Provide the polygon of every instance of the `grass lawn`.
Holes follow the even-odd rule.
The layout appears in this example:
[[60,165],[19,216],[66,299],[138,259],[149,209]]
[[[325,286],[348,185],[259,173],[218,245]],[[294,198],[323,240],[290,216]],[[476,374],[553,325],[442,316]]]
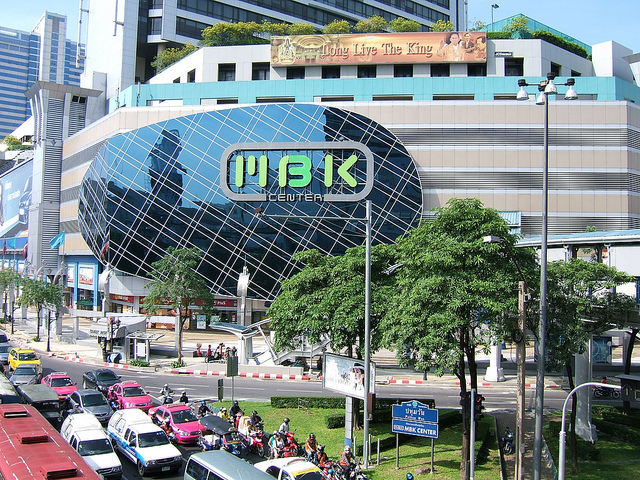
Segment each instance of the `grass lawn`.
[[[263,419],[265,432],[271,433],[279,427],[284,417],[291,418],[290,426],[300,446],[303,446],[308,434],[313,432],[320,443],[324,445],[329,457],[335,460],[339,460],[344,442],[344,428],[328,429],[326,425],[326,418],[337,414],[344,415],[344,409],[288,409],[274,408],[267,402],[243,402],[239,406],[249,415],[254,408]],[[391,447],[381,451],[380,465],[376,466],[376,440],[396,436],[391,433],[391,418],[388,423],[370,423],[370,432],[373,439],[371,467],[366,473],[371,480],[394,479],[405,479],[406,472],[414,472],[418,468],[430,467],[431,455],[431,440],[419,437],[403,436],[406,441],[399,446],[399,467],[397,471],[395,441]],[[440,429],[439,438],[435,440],[434,457],[435,473],[439,479],[459,479],[462,431],[461,424],[453,427]],[[481,448],[487,432],[492,433],[483,450],[485,460],[475,467],[475,476],[476,480],[494,480],[500,477],[499,452],[495,437],[493,417],[486,415],[479,425],[475,450],[477,455]],[[362,443],[362,430],[355,432],[357,445]],[[230,407],[230,401],[212,404],[218,407]]]

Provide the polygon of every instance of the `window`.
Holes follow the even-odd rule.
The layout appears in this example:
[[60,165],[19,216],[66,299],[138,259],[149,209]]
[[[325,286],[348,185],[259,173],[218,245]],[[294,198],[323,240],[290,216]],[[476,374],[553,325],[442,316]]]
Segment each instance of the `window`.
[[450,65],[448,64],[432,64],[431,67],[431,77],[449,77],[450,75]]
[[147,34],[150,35],[157,35],[161,34],[162,24],[162,18],[160,17],[155,17],[153,18],[149,18],[148,21],[148,30]]
[[555,74],[556,76],[560,76],[561,65],[557,64],[558,63],[551,62],[551,67],[550,72]]
[[581,72],[575,71],[576,70],[571,70],[571,76],[573,77],[577,77],[581,76]]
[[295,102],[295,97],[257,97],[256,99],[256,103],[290,103]]
[[394,77],[413,77],[413,65],[405,65],[399,64],[401,65],[394,65]]
[[486,70],[486,64],[482,63],[483,64],[468,64],[468,76],[471,77],[476,77],[485,76],[487,75]]
[[270,80],[270,63],[252,63],[252,80]]
[[340,67],[338,66],[323,66],[322,69],[322,78],[325,79],[333,79],[340,78]]
[[286,73],[286,78],[287,80],[298,79],[304,79],[305,77],[305,68],[303,67],[288,67]]
[[223,104],[238,104],[238,98],[220,98],[219,100],[218,98],[216,103],[220,105]]
[[436,94],[434,95],[433,96],[433,100],[474,100],[474,95],[466,95],[444,94]]
[[187,73],[187,83],[195,83],[195,78],[196,70],[194,69]]
[[523,58],[517,58],[509,57],[505,59],[505,76],[517,76],[521,77],[524,76],[524,70],[523,66],[524,60]]
[[363,66],[358,66],[357,75],[358,78],[376,78],[377,74],[377,67],[374,65],[361,65]]
[[412,101],[413,99],[413,95],[373,95],[372,98],[373,101]]
[[225,81],[235,81],[235,64],[219,64],[218,69],[218,81],[222,82]]
[[172,83],[180,83],[180,78],[178,77],[179,78],[175,78]]
[[354,97],[352,96],[324,96],[319,98],[321,102],[344,101],[354,101]]

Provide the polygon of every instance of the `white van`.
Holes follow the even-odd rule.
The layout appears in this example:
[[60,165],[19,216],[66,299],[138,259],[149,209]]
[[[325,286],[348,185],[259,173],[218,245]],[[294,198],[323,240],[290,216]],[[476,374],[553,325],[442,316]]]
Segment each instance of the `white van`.
[[98,419],[93,414],[87,413],[70,414],[64,421],[60,431],[62,436],[84,459],[91,468],[103,478],[107,480],[120,480],[122,476],[122,465]]
[[273,480],[272,476],[258,469],[241,459],[221,449],[192,454],[189,458],[185,469],[184,480],[201,480],[205,479],[228,480]]
[[137,465],[138,471],[141,476],[154,472],[178,471],[182,465],[182,456],[179,450],[171,444],[165,432],[159,427],[153,423],[151,418],[139,408],[117,410],[110,419],[107,428],[107,435],[112,441],[116,449],[120,451],[133,462]]

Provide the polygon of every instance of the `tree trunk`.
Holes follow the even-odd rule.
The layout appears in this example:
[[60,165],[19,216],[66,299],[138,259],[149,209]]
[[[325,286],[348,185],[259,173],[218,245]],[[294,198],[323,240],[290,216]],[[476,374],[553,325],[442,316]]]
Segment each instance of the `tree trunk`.
[[39,342],[40,338],[40,327],[41,311],[41,307],[38,306],[37,309],[37,330],[36,337],[38,340]]
[[175,327],[177,331],[176,333],[177,341],[177,352],[178,362],[182,362],[182,326],[183,322],[182,317],[182,308],[180,305],[178,308],[176,320],[175,319],[176,324]]
[[[640,329],[636,328],[632,328],[630,334],[625,354],[624,363],[624,374],[629,376],[631,369],[631,361],[636,337]],[[631,403],[625,400],[623,403],[623,412],[625,415],[629,415],[631,411]]]
[[[570,442],[572,465],[572,473],[578,473],[577,450],[576,419],[577,413],[577,396],[575,392],[572,396],[572,406],[570,416]],[[567,363],[565,366],[569,383],[569,390],[572,391],[575,387],[575,386],[571,364]]]

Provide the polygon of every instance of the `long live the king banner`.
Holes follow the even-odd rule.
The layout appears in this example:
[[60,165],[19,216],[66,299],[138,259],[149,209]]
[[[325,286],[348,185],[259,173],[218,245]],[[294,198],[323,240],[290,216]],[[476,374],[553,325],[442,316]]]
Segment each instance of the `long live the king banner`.
[[486,63],[486,32],[407,32],[397,33],[327,35],[310,35],[271,37],[271,66],[320,65],[329,65],[403,63]]

